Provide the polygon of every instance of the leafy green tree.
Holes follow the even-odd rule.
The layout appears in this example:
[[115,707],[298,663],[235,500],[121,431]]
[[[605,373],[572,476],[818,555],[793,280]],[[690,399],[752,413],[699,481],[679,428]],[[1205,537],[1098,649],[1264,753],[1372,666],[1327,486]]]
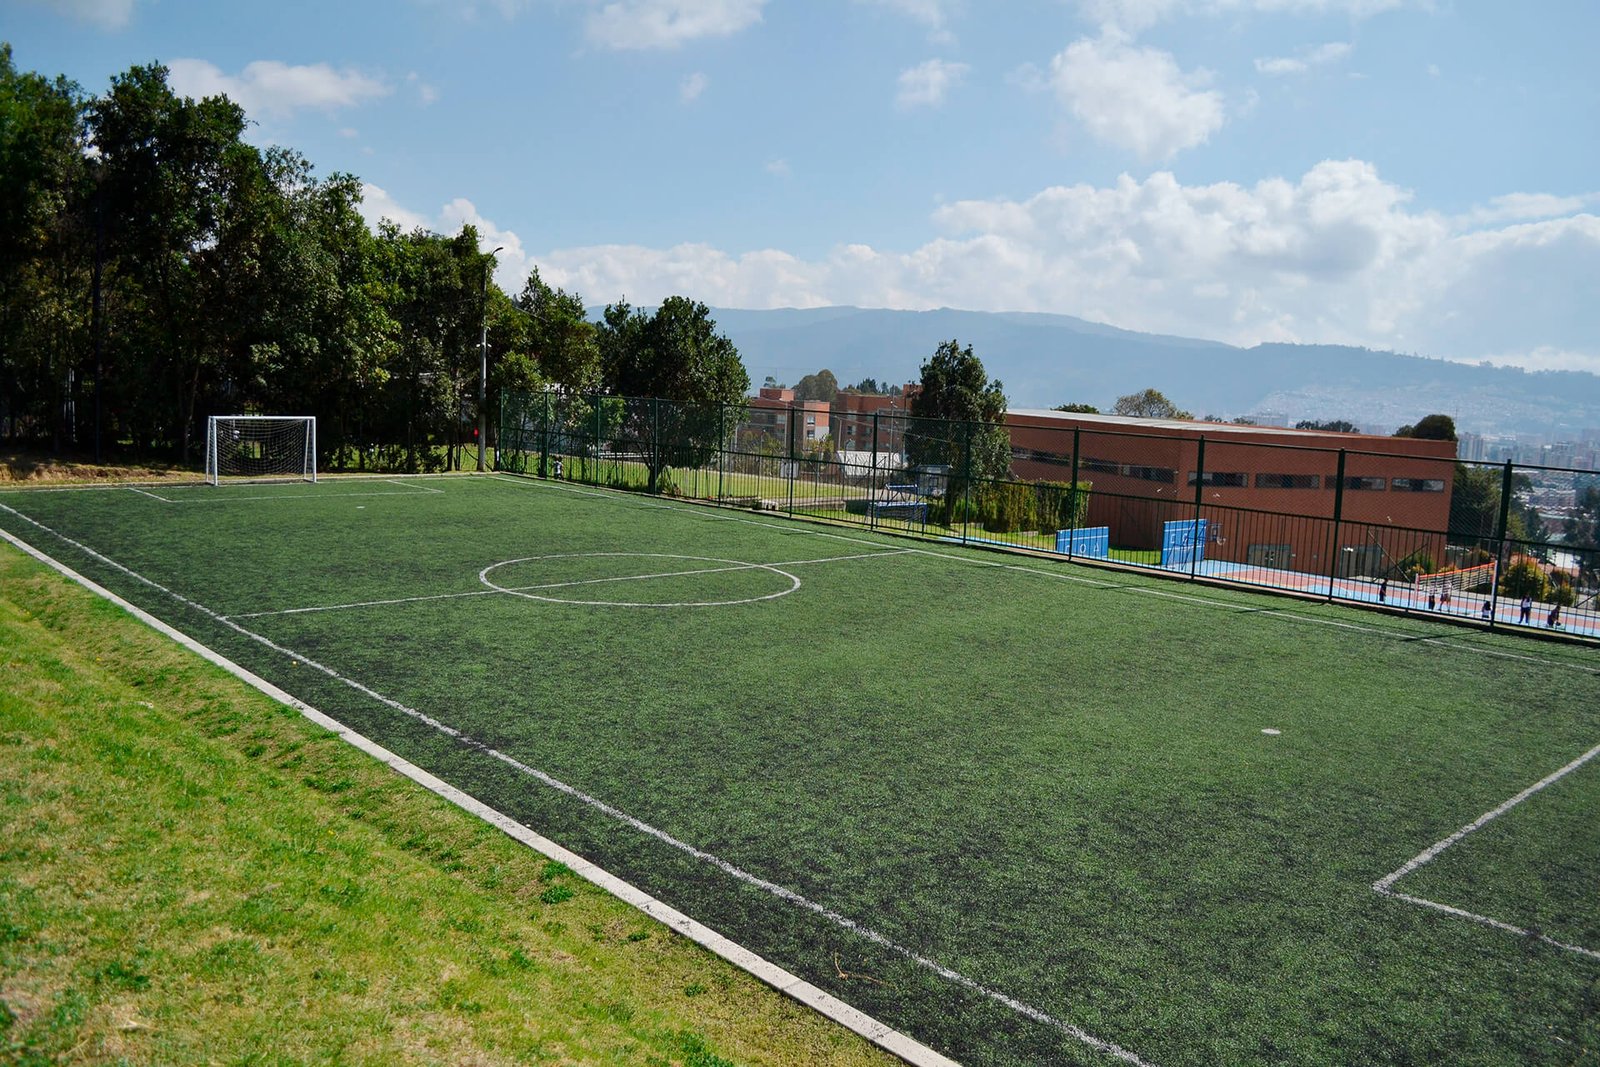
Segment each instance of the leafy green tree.
[[89,166],[85,153],[84,103],[77,86],[60,77],[52,81],[39,75],[16,71],[10,45],[0,43],[0,402],[11,416],[7,430],[14,435],[22,425],[44,430],[57,448],[75,429],[64,421],[67,379],[79,366],[87,345],[89,319],[83,295],[89,288],[90,255]]
[[1400,427],[1392,436],[1403,438],[1454,441],[1458,440],[1453,418],[1443,414],[1431,414],[1422,418],[1415,424]]
[[606,307],[598,338],[605,383],[610,392],[625,396],[666,400],[672,403],[633,407],[625,431],[636,439],[653,441],[655,446],[647,451],[650,492],[659,490],[663,470],[672,466],[699,466],[708,460],[742,419],[742,403],[750,387],[749,376],[732,341],[718,331],[706,305],[680,296],[668,297],[652,316],[631,308],[625,301]]
[[1501,594],[1514,599],[1519,599],[1525,595],[1537,600],[1546,600],[1549,594],[1550,582],[1545,571],[1536,560],[1528,556],[1517,556],[1506,569],[1501,581]]
[[795,401],[824,401],[831,402],[839,389],[837,379],[831,370],[824,369],[816,373],[803,376],[795,386]]
[[544,282],[535,267],[531,272],[522,292],[515,301],[517,310],[527,317],[527,347],[536,360],[543,376],[573,392],[586,393],[598,389],[603,376],[597,326],[588,320],[581,296],[561,289],[553,289]]
[[226,98],[180,99],[168,88],[165,66],[137,66],[113,79],[110,93],[90,103],[87,122],[98,157],[101,196],[110,245],[117,263],[117,305],[124,310],[114,335],[112,379],[116,401],[133,435],[152,444],[173,442],[181,456],[193,455],[203,388],[222,379],[219,369],[228,333],[237,329],[237,312],[216,302],[228,289],[223,276],[241,266],[228,237],[230,214],[260,184],[261,153],[241,140],[246,123],[242,108]]
[[906,435],[907,458],[913,466],[948,466],[951,472],[945,507],[953,507],[966,493],[970,481],[981,482],[1003,478],[1010,472],[1010,437],[1003,423],[1007,403],[1000,380],[990,380],[970,344],[964,347],[955,339],[941,343],[932,357],[921,366],[921,389],[911,401],[912,423]]
[[1192,419],[1192,414],[1180,409],[1161,393],[1154,389],[1148,388],[1139,392],[1119,397],[1112,410],[1113,414],[1127,416],[1174,419]]
[[1068,403],[1055,406],[1052,410],[1071,413],[1076,413],[1099,414],[1099,409],[1093,405],[1082,403]]
[[1303,420],[1296,423],[1294,428],[1298,429],[1340,433],[1355,433],[1359,432],[1354,423],[1342,419],[1320,421],[1316,420]]

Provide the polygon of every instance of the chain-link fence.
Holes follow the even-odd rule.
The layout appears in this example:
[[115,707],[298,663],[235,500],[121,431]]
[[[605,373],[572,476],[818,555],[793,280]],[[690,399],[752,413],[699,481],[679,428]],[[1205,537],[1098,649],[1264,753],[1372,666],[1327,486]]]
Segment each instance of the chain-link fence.
[[1529,503],[1535,485],[1563,479],[1600,497],[1600,476],[1593,472],[1456,461],[1451,443],[1396,439],[1388,450],[1324,447],[1290,443],[1288,431],[1206,424],[1144,432],[1075,418],[1013,417],[1004,425],[922,419],[886,402],[874,410],[840,409],[753,399],[744,404],[697,408],[659,400],[548,392],[509,397],[502,407],[497,466],[513,472],[824,519],[958,543],[993,545],[1413,611],[1473,617],[1493,626],[1523,626],[1600,636],[1600,554],[1594,517],[1578,512],[1553,523]]

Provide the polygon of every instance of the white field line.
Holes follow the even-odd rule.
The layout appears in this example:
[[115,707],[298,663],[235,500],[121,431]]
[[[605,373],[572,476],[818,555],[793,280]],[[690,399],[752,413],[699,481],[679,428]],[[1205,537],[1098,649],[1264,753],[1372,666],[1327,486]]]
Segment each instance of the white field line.
[[134,486],[127,486],[127,490],[165,503],[172,504],[178,502],[173,500]]
[[214,504],[228,504],[244,502],[317,499],[322,500],[380,497],[391,498],[441,493],[442,490],[419,486],[403,486],[404,492],[353,492],[273,493],[250,496],[210,496],[191,499],[169,500],[165,502],[181,505]]
[[[744,570],[818,564],[906,554],[910,549],[890,549],[884,551],[832,557],[786,561],[770,564],[750,564],[651,574],[621,576],[500,588],[496,587],[462,592],[311,606],[255,612],[230,614],[222,617],[231,620],[386,606],[508,593],[536,592],[551,589],[602,583],[699,575]],[[615,553],[595,553],[586,555],[620,555]]]
[[1372,888],[1380,894],[1462,917],[1499,929],[1526,936],[1532,936],[1557,948],[1600,959],[1600,952],[1554,940],[1540,933],[1457,908],[1396,891],[1392,888],[1395,882],[1430,862],[1465,838],[1533,796],[1564,778],[1600,755],[1600,744],[1596,746],[1423,851],[1373,884]]
[[[1057,1030],[1095,1050],[1139,1067],[1152,1067],[1134,1053],[968,977],[794,891],[750,873],[721,858],[678,839],[538,769],[524,763],[424,713],[403,704],[236,623],[2,503],[0,508],[113,568],[275,652],[299,661],[360,693],[530,777],[692,857],[717,867],[732,877],[830,921],[914,963],[951,982],[1005,1006],[1019,1014]],[[183,634],[67,568],[2,529],[0,536],[190,647],[205,648]],[[914,1059],[912,1063],[947,1064],[953,1062],[927,1048],[928,1059]],[[207,648],[206,657],[231,669],[237,666]],[[883,1033],[889,1028],[838,1002]],[[304,711],[310,708],[279,689],[285,702]],[[838,1016],[832,1016],[873,1041],[873,1036]],[[324,716],[342,736],[355,733]],[[801,984],[799,978],[772,967],[795,985]],[[792,995],[791,985],[776,985]],[[906,1037],[903,1043],[925,1049]],[[583,867],[600,870],[580,858]],[[513,821],[497,812],[493,813],[506,822]],[[908,1060],[903,1051],[890,1049]]]
[[[1575,663],[1464,645],[1444,636],[1431,637],[1394,631],[1367,625],[1317,618],[1277,609],[1248,609],[1240,603],[1060,573],[1019,564],[979,559],[921,548],[907,548],[902,551],[963,564],[1018,572],[1105,589],[1145,595],[1234,611],[1249,610],[1258,615],[1267,615],[1300,623],[1345,629],[1394,640],[1412,640],[1458,651],[1516,660],[1542,666],[1564,668],[1600,676],[1600,669]],[[714,507],[702,505],[677,505],[649,501],[638,505],[673,511],[710,521],[726,521],[857,544],[877,546],[880,542],[807,528],[809,524],[798,520],[786,520],[782,523],[768,522],[720,513]],[[499,481],[532,488],[563,491],[623,503],[634,503],[633,494],[618,490],[606,491],[579,490],[562,484],[553,485],[497,472],[494,476]]]
[[408,489],[413,489],[420,490],[427,493],[444,494],[444,490],[421,485],[412,485],[394,478],[387,478],[382,480],[389,484],[399,485]]

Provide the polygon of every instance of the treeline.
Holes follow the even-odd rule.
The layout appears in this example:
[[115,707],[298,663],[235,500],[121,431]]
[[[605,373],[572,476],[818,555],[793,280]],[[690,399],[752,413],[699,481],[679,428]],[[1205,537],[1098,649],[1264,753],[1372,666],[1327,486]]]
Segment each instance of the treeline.
[[324,464],[414,469],[457,465],[477,426],[480,362],[487,339],[489,412],[504,389],[537,390],[548,385],[733,403],[749,389],[744,367],[701,303],[673,296],[651,314],[620,302],[598,323],[587,321],[581,296],[548,286],[535,270],[514,298],[493,284],[493,261],[470,226],[452,237],[385,224],[374,234],[360,215],[361,182],[350,173],[317,178],[310,163],[292,150],[247,145],[245,112],[223,95],[197,101],[175,95],[161,65],[132,67],[96,97],[67,80],[16,70],[10,45],[0,45],[0,436],[57,451],[126,453],[197,462],[208,414],[254,413],[315,414]]

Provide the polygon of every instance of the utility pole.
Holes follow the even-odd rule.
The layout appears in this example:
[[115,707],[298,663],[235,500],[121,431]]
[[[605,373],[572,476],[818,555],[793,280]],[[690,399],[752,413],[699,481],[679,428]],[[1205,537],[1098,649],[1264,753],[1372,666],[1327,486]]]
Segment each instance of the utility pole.
[[478,430],[477,471],[483,473],[486,469],[485,457],[487,429],[487,288],[495,257],[505,246],[499,246],[490,253],[489,261],[485,265],[482,290],[482,330],[480,348],[480,386],[478,396],[479,417]]

